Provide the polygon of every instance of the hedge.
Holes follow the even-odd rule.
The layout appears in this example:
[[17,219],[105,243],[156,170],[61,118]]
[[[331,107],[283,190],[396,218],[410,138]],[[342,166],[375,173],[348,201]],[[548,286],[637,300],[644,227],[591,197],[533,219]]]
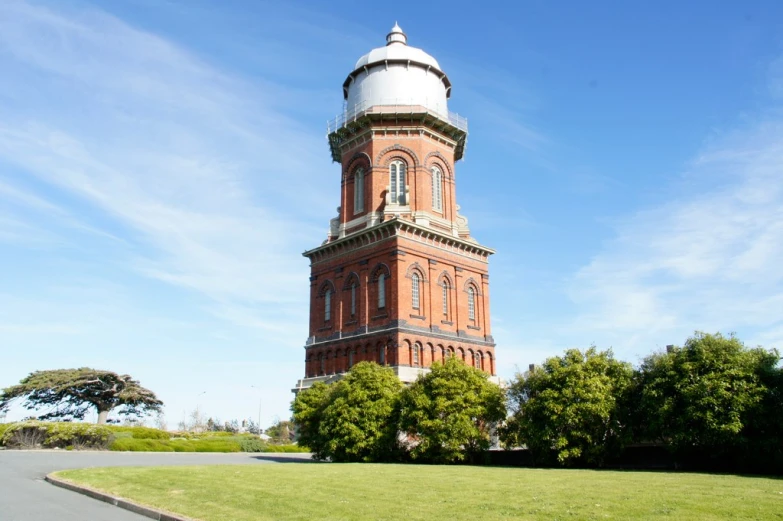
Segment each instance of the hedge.
[[131,437],[135,439],[152,439],[167,440],[172,437],[172,433],[158,429],[140,426],[106,426],[114,433],[116,438],[122,438]]
[[110,446],[110,450],[114,451],[167,452],[241,452],[241,445],[235,441],[219,439],[183,440],[185,439],[166,440],[122,438],[114,441]]
[[5,425],[0,439],[0,445],[10,448],[42,448],[89,449],[107,449],[113,438],[112,431],[105,426],[82,423],[65,423],[29,421]]

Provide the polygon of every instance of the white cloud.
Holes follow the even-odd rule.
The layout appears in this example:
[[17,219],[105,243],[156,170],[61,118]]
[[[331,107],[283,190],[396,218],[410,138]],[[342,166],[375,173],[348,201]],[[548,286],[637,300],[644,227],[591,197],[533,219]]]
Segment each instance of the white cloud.
[[[322,238],[325,219],[334,205],[319,196],[329,178],[314,175],[326,152],[319,129],[302,129],[277,99],[283,88],[261,80],[248,82],[221,72],[166,40],[134,28],[99,11],[57,12],[17,0],[5,5],[0,20],[0,65],[17,74],[0,89],[11,102],[0,108],[0,159],[36,176],[36,181],[74,201],[66,211],[31,193],[0,183],[0,196],[55,213],[74,214],[106,229],[118,229],[133,245],[131,267],[143,275],[198,292],[212,300],[217,316],[277,332],[296,321],[297,341],[305,336],[306,320],[294,308],[305,309],[307,261],[291,262],[305,249]],[[25,90],[25,80],[35,75],[41,92]],[[23,224],[6,220],[6,233],[18,233]]]
[[[572,326],[573,331],[601,331],[603,336],[636,353],[645,353],[656,347],[655,339],[679,344],[693,330],[742,332],[751,343],[756,338],[779,342],[783,315],[783,174],[783,121],[772,114],[762,121],[714,140],[690,165],[680,194],[661,206],[634,214],[616,224],[616,235],[572,280],[570,295],[583,311]],[[693,194],[684,192],[694,182],[703,188]]]

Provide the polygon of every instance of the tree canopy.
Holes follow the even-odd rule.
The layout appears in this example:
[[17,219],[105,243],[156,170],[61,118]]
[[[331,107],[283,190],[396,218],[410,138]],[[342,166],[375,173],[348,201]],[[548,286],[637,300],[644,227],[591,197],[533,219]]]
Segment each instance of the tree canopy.
[[344,378],[335,383],[327,385],[319,382],[309,388],[298,393],[292,405],[293,417],[299,429],[299,443],[311,449],[316,459],[329,459],[336,462],[369,461],[391,461],[397,456],[396,411],[402,384],[391,369],[382,367],[374,363],[362,362],[355,365]]
[[577,464],[600,465],[608,455],[620,448],[624,434],[623,405],[625,395],[631,384],[633,372],[630,364],[615,360],[611,351],[597,351],[594,346],[583,352],[576,349],[567,350],[563,356],[549,358],[542,365],[522,374],[517,374],[510,384],[508,392],[511,414],[502,432],[504,441],[509,446],[526,446],[538,463],[551,463],[552,456],[561,464]]
[[43,420],[68,418],[81,419],[92,409],[98,413],[98,424],[105,423],[109,412],[114,411],[122,415],[143,415],[153,412],[160,412],[163,404],[153,392],[143,387],[129,375],[121,375],[113,372],[86,368],[37,371],[32,373],[15,385],[4,389],[0,395],[0,411],[9,409],[11,403],[18,399],[24,399],[23,406],[29,410],[52,409],[38,417]]
[[429,372],[421,376],[401,393],[400,429],[410,440],[410,455],[412,459],[436,463],[449,463],[462,461],[490,447],[490,435],[499,422],[506,418],[504,392],[499,386],[489,381],[487,374],[453,357],[443,364],[434,363]]
[[[683,454],[699,452],[716,456],[743,446],[748,440],[749,428],[755,426],[756,430],[767,431],[776,427],[768,421],[776,421],[773,409],[780,409],[779,387],[780,370],[776,367],[780,358],[777,352],[758,348],[748,349],[737,337],[697,332],[680,347],[675,347],[667,352],[653,354],[645,359],[638,372],[638,422],[644,426],[643,436],[668,444],[676,453]],[[781,424],[777,421],[778,436]]]

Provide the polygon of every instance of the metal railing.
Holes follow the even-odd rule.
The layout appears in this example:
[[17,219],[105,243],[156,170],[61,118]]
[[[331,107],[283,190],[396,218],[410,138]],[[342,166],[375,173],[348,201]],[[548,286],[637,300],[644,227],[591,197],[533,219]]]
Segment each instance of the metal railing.
[[468,129],[467,119],[451,111],[437,103],[429,104],[425,98],[423,106],[420,99],[416,100],[410,99],[407,103],[402,99],[382,99],[374,102],[364,101],[344,111],[342,115],[338,115],[332,120],[327,122],[327,134],[330,134],[344,127],[349,123],[369,114],[384,114],[427,113],[445,121],[466,133]]

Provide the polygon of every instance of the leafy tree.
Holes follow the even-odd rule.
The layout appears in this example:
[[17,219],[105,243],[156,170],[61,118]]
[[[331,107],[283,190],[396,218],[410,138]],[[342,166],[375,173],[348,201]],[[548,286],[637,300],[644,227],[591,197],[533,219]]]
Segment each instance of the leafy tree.
[[362,362],[355,365],[344,378],[331,385],[316,385],[299,393],[292,405],[294,421],[299,428],[300,443],[310,448],[317,459],[329,459],[336,462],[367,461],[390,461],[397,456],[396,417],[397,404],[402,385],[392,370],[370,362]]
[[625,440],[624,406],[633,373],[630,364],[615,360],[611,350],[598,352],[594,346],[583,352],[576,349],[567,350],[563,356],[548,358],[543,365],[523,374],[517,374],[508,391],[511,415],[501,434],[506,445],[515,446],[525,445],[538,463],[550,463],[552,458],[562,465],[576,464],[601,465],[606,457],[619,449]]
[[450,358],[445,364],[435,363],[430,372],[421,376],[402,393],[400,420],[401,430],[408,435],[411,441],[410,455],[415,460],[437,463],[449,463],[462,461],[489,448],[491,431],[496,424],[505,418],[505,397],[502,389],[488,380],[486,373],[467,365],[455,358]]
[[119,415],[143,415],[153,412],[160,412],[163,404],[153,392],[143,387],[128,375],[120,375],[113,372],[85,368],[39,371],[33,372],[18,384],[4,389],[0,395],[0,411],[7,410],[15,399],[24,398],[24,406],[29,410],[38,410],[42,408],[56,408],[38,417],[43,420],[68,418],[83,419],[87,412],[94,408],[98,413],[98,424],[106,423],[108,413],[116,409]]
[[278,443],[288,443],[292,441],[294,434],[294,424],[290,421],[285,420],[283,421],[279,421],[274,425],[265,430],[265,434],[269,436],[274,441]]
[[[685,342],[683,347],[676,347],[669,352],[654,354],[645,359],[637,375],[639,393],[638,416],[647,437],[665,442],[679,455],[708,454],[717,457],[745,446],[755,430],[756,437],[764,432],[774,435],[775,428],[779,432],[780,397],[774,392],[780,372],[776,367],[780,358],[777,352],[758,348],[750,349],[734,336],[697,332]],[[768,413],[764,411],[765,406],[771,409]],[[765,417],[770,412],[773,417]]]

